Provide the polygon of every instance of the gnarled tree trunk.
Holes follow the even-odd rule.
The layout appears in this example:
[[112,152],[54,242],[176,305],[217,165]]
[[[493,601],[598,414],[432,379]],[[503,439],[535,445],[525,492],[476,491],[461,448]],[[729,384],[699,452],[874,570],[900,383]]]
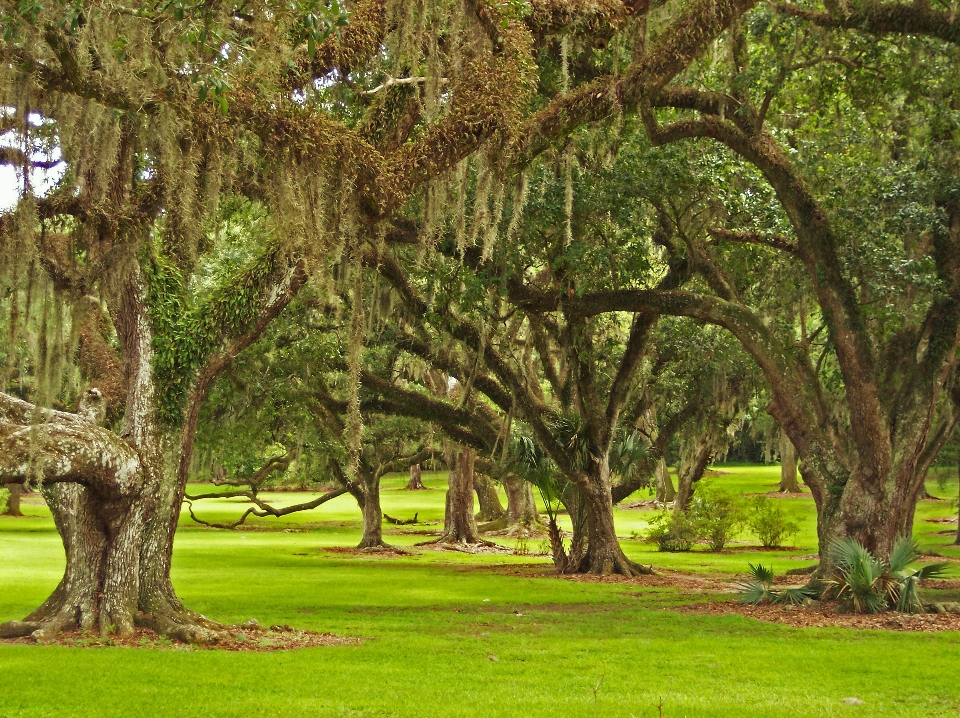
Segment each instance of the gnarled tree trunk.
[[380,478],[373,472],[364,472],[364,482],[363,501],[361,506],[363,518],[363,536],[357,548],[381,548],[386,546],[383,540],[382,531],[382,525],[383,517],[380,500]]

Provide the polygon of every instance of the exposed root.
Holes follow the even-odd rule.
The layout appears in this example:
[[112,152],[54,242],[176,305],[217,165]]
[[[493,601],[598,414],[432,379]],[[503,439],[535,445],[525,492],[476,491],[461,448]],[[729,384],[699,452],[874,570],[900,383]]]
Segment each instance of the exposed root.
[[229,637],[229,632],[227,628],[202,616],[188,612],[173,615],[157,613],[142,612],[137,614],[135,621],[138,626],[149,628],[161,635],[186,643],[201,645],[214,645]]

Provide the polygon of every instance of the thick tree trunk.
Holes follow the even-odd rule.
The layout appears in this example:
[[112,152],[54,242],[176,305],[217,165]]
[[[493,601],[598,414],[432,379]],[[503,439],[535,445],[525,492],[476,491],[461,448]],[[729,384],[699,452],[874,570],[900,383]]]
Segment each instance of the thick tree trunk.
[[474,487],[477,495],[479,510],[475,517],[477,521],[484,522],[497,521],[505,516],[505,511],[500,501],[495,484],[490,478],[481,474],[475,474],[474,479]]
[[581,488],[580,493],[583,509],[586,515],[587,546],[583,557],[575,567],[571,566],[576,572],[600,575],[618,574],[628,576],[653,573],[650,568],[638,565],[626,557],[620,546],[615,529],[609,471],[605,460],[589,476],[588,490]]
[[474,514],[474,473],[475,451],[467,447],[454,447],[450,452],[448,485],[445,510],[444,531],[437,543],[459,543],[472,544],[481,542]]
[[2,486],[9,491],[9,495],[7,504],[6,515],[17,517],[22,516],[21,505],[21,500],[22,484],[18,483],[13,483]]
[[362,506],[363,524],[363,537],[357,548],[381,548],[386,546],[383,540],[382,531],[382,524],[383,518],[380,500],[380,479],[372,474],[364,477],[364,494]]
[[[960,495],[958,495],[958,525],[956,538],[954,543],[957,545],[960,545]],[[960,482],[960,462],[958,462],[958,482]]]
[[422,482],[421,467],[419,463],[418,464],[414,464],[409,467],[409,474],[410,478],[406,487],[407,490],[422,490],[427,489]]
[[694,484],[700,481],[708,465],[711,453],[708,444],[701,444],[692,459],[688,462],[682,462],[678,474],[678,490],[675,498],[674,511],[678,513],[686,511],[692,498]]
[[778,491],[784,493],[797,493],[801,491],[797,477],[797,470],[796,451],[787,434],[781,430],[779,444],[781,463],[781,479]]
[[532,484],[515,476],[508,476],[504,481],[508,499],[507,514],[507,521],[510,526],[525,527],[528,531],[537,529],[541,522],[537,507]]
[[655,471],[655,482],[657,494],[656,499],[660,504],[665,505],[671,502],[675,501],[677,493],[673,485],[665,459],[661,458],[658,462]]

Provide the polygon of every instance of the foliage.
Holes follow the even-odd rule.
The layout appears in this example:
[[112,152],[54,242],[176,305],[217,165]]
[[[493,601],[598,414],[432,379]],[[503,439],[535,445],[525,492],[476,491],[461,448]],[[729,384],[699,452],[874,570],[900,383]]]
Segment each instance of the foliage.
[[754,532],[765,548],[773,548],[781,546],[788,537],[793,536],[799,531],[800,526],[798,522],[788,519],[780,503],[762,495],[754,497],[753,510],[746,521],[750,530]]
[[834,575],[826,581],[825,597],[831,597],[846,602],[857,613],[876,613],[889,608],[911,613],[920,611],[922,607],[917,590],[919,581],[942,576],[949,564],[945,563],[929,564],[917,569],[909,568],[920,556],[916,543],[911,538],[901,537],[895,544],[887,562],[877,558],[854,538],[838,538],[830,547],[830,560],[836,567]]
[[8,509],[8,502],[10,494],[9,490],[0,487],[0,515],[6,513]]
[[699,532],[698,536],[714,551],[721,551],[730,540],[740,532],[745,520],[745,512],[742,498],[733,492],[708,482],[701,482],[692,500],[688,511]]
[[651,527],[646,534],[647,540],[656,543],[659,551],[672,552],[681,552],[691,550],[694,544],[702,537],[702,527],[700,521],[691,512],[663,512],[656,515],[650,522]]

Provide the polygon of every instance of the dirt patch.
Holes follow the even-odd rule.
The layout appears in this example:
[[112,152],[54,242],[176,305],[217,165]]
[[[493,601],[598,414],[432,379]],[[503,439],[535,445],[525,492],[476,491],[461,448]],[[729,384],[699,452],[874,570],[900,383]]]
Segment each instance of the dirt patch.
[[792,492],[768,491],[764,495],[770,498],[810,498],[812,494],[808,491]]
[[957,524],[958,520],[959,519],[955,516],[951,517],[941,517],[924,519],[924,522],[928,523],[937,524]]
[[940,590],[956,590],[960,589],[960,580],[952,579],[929,579],[920,582],[921,588]]
[[321,547],[316,550],[341,555],[354,555],[370,557],[402,557],[416,555],[416,553],[393,547],[387,548],[370,548],[342,547]]
[[875,614],[855,614],[839,613],[831,606],[816,609],[777,605],[745,605],[730,600],[673,607],[665,609],[681,613],[704,615],[739,615],[765,622],[804,628],[838,627],[851,629],[886,630],[913,632],[927,632],[960,631],[960,615],[952,614],[905,614],[890,612]]
[[[204,645],[186,644],[172,641],[149,629],[138,627],[131,636],[125,638],[111,637],[103,638],[96,635],[84,634],[78,631],[65,631],[52,640],[45,641],[43,645],[54,645],[78,648],[95,648],[118,647],[136,649],[189,651],[213,650],[228,651],[272,652],[322,646],[360,646],[362,638],[338,636],[332,634],[298,630],[285,626],[273,626],[269,630],[257,629],[231,629],[228,636],[216,644]],[[0,639],[0,645],[37,645],[30,637],[11,639]]]

